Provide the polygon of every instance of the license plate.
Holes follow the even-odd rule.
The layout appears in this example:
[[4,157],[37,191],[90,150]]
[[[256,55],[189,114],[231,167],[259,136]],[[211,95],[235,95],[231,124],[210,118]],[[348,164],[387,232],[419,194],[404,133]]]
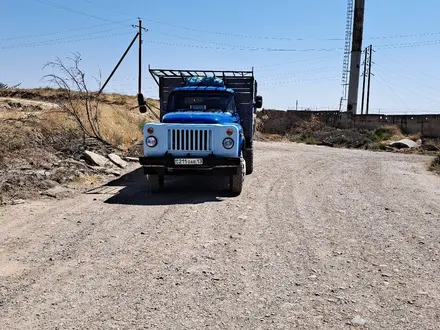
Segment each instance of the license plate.
[[203,163],[203,159],[201,158],[178,158],[174,160],[174,164],[177,165],[202,165]]

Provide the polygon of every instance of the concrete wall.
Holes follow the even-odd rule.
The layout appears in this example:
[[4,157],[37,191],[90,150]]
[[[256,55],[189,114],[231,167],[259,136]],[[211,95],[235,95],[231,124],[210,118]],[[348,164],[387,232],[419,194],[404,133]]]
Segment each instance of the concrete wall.
[[352,128],[357,128],[373,130],[380,126],[387,125],[395,125],[401,128],[403,132],[410,134],[415,133],[421,133],[423,137],[440,138],[440,115],[357,115],[351,116],[345,112],[333,111],[297,111],[263,110],[256,113],[261,122],[261,127],[264,133],[280,134],[284,134],[292,127],[304,120],[309,120],[314,116],[327,125],[333,127],[345,129]]

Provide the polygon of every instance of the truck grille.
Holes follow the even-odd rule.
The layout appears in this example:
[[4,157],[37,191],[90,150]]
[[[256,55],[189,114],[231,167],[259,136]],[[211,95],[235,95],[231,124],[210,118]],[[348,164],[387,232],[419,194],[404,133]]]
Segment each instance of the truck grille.
[[168,129],[168,150],[173,151],[212,151],[212,130],[202,129]]

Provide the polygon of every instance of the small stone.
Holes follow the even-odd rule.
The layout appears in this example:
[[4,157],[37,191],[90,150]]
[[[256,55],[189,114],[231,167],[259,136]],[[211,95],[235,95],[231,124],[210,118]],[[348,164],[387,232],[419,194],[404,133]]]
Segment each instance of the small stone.
[[51,169],[53,165],[48,163],[43,163],[41,166],[42,168],[46,170],[50,170]]
[[26,201],[22,199],[18,199],[16,200],[12,200],[11,204],[14,205],[24,204],[25,202]]
[[64,188],[60,186],[56,186],[56,187],[50,189],[42,193],[45,195],[55,198],[64,198],[68,197],[72,195],[72,190],[65,188]]
[[128,164],[117,155],[115,154],[109,154],[108,157],[113,163],[121,168],[123,168],[127,167]]
[[142,232],[139,234],[144,235],[145,235],[145,232]]
[[139,162],[139,158],[137,157],[124,157],[124,160],[130,162]]
[[366,324],[367,322],[366,320],[362,318],[358,315],[356,315],[351,321],[351,322],[353,325],[357,325],[362,326]]
[[108,160],[103,156],[90,151],[85,151],[83,154],[83,156],[87,161],[93,165],[95,165],[103,167],[107,165],[108,164]]

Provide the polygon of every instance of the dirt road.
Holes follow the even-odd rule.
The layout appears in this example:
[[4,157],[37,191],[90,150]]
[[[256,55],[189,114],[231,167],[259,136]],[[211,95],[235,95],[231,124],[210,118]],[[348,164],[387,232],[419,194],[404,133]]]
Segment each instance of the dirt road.
[[370,329],[440,329],[440,178],[426,171],[428,158],[424,157],[279,143],[257,143],[256,171],[246,178],[244,194],[236,198],[216,189],[217,183],[209,179],[177,179],[167,183],[167,193],[155,196],[149,195],[141,172],[136,170],[103,188],[62,201],[40,201],[0,209],[0,329],[348,329],[355,327]]

